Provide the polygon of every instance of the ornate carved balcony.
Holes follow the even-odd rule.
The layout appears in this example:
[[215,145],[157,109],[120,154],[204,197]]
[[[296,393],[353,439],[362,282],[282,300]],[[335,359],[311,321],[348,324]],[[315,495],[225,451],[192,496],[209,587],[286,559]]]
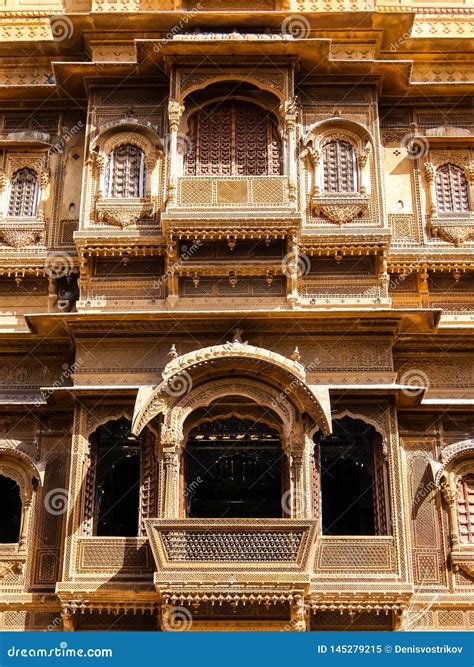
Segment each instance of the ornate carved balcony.
[[432,235],[460,247],[463,243],[474,240],[474,213],[466,213],[464,214],[441,214],[438,216],[432,216],[428,224],[429,230]]
[[96,215],[98,222],[120,227],[125,228],[136,226],[141,220],[149,221],[153,220],[155,215],[153,202],[149,199],[126,199],[122,200],[114,199],[102,199],[96,202]]
[[145,522],[156,564],[155,585],[159,588],[173,580],[185,581],[187,585],[202,587],[213,582],[223,584],[231,578],[236,583],[258,581],[260,585],[265,583],[277,585],[286,583],[303,584],[308,583],[313,560],[317,521],[293,519],[186,519],[178,520],[150,519]]
[[355,193],[346,194],[346,193],[325,193],[314,195],[311,200],[311,204],[312,210],[315,215],[323,217],[332,222],[340,225],[350,222],[368,213],[369,199],[367,195]]

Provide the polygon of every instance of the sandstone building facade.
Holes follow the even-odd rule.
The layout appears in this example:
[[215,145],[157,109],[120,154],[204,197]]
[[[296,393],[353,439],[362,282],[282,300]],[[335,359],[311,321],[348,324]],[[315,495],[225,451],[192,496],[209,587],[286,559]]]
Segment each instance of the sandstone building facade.
[[473,7],[469,0],[294,0],[2,0],[0,23],[0,384],[0,627],[4,629],[283,629],[467,629],[473,627],[474,499],[473,381],[474,221]]

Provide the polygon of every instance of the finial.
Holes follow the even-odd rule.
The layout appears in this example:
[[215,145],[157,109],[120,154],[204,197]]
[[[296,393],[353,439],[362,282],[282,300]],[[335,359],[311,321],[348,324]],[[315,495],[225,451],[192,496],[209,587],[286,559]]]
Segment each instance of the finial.
[[174,359],[178,357],[179,356],[177,352],[175,344],[173,343],[171,346],[169,353],[168,351],[168,356],[172,359]]
[[300,358],[300,353],[298,347],[297,345],[291,355],[291,359],[294,361],[299,362],[301,357]]

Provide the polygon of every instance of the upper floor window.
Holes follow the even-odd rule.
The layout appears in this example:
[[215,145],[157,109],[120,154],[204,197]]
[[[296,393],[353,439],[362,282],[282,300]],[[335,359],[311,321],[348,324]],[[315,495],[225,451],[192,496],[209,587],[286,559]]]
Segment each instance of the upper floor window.
[[106,175],[106,196],[114,198],[140,198],[144,196],[145,176],[145,162],[143,150],[132,144],[124,144],[116,148],[111,152],[108,163]]
[[323,535],[386,535],[390,533],[389,488],[387,467],[380,436],[373,427],[359,420],[344,417],[334,421],[334,429],[332,435],[323,438],[320,444],[320,456],[322,527]]
[[474,474],[469,474],[458,480],[457,487],[457,510],[459,538],[461,542],[468,543],[474,543]]
[[281,144],[276,125],[272,115],[257,105],[235,100],[229,100],[206,107],[193,114],[189,121],[189,133],[190,141],[186,151],[185,172],[190,175],[280,175],[282,166],[281,157]]
[[462,168],[449,163],[438,168],[436,172],[436,189],[437,207],[439,212],[463,212],[469,210],[469,189],[467,179]]
[[35,171],[25,167],[15,172],[12,177],[11,182],[10,195],[8,213],[9,216],[18,217],[33,217],[36,215],[39,191],[37,175]]
[[0,474],[0,504],[2,515],[2,520],[0,523],[0,543],[16,543],[19,541],[21,522],[22,506],[20,494],[20,489],[17,483],[12,479]]
[[323,146],[324,191],[329,192],[341,193],[346,192],[355,192],[357,188],[357,166],[355,152],[353,147],[350,143],[340,140],[331,140]]

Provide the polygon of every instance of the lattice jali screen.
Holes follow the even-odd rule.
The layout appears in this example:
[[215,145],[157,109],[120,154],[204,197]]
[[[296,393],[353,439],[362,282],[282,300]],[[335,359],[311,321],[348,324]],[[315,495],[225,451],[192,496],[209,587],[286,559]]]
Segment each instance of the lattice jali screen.
[[396,572],[396,561],[394,541],[392,537],[384,537],[379,536],[363,538],[336,538],[328,537],[320,538],[317,550],[315,565],[316,573],[330,572],[335,575],[339,573],[353,573],[358,575],[374,573],[383,573],[390,574]]
[[89,538],[78,538],[77,543],[77,573],[101,576],[113,574],[117,576],[122,575],[126,578],[149,578],[152,570],[152,561],[146,538],[109,538],[91,537]]
[[283,176],[273,176],[223,177],[219,176],[211,177],[188,176],[178,178],[177,207],[251,207],[280,208],[288,206],[288,187],[287,178]]
[[337,611],[329,611],[325,612],[316,612],[313,617],[312,622],[312,630],[335,630],[339,631],[352,630],[391,630],[393,622],[391,613],[387,614],[383,612],[378,614],[369,612],[361,612],[351,616],[347,613],[341,613]]
[[416,243],[418,238],[417,231],[417,226],[415,216],[412,214],[389,214],[388,217],[390,227],[393,233],[394,243],[400,245],[407,243]]
[[380,300],[388,298],[387,289],[374,279],[354,279],[352,276],[350,281],[344,276],[338,277],[316,278],[307,277],[302,280],[299,292],[302,299],[307,300],[312,304],[338,301],[342,303],[349,301],[352,303],[375,303]]
[[197,531],[180,532],[176,531],[162,532],[162,541],[169,561],[223,561],[230,562],[235,561],[268,562],[291,561],[296,559],[301,545],[303,536],[303,532],[271,532],[267,531],[247,532],[221,531],[217,532]]

